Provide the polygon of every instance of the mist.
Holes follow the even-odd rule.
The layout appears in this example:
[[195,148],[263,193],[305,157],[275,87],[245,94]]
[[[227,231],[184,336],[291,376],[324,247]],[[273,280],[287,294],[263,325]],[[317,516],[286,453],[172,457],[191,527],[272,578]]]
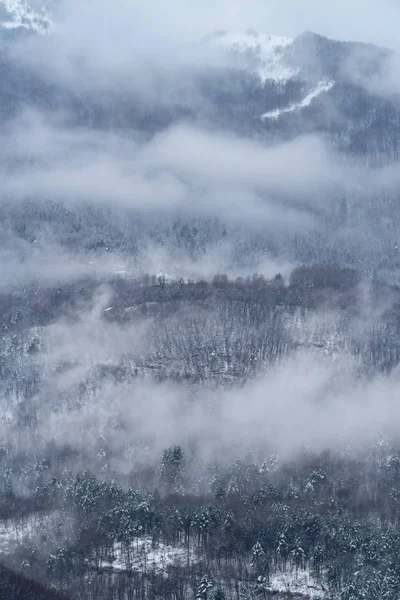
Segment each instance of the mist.
[[[351,346],[367,343],[369,336],[376,336],[381,319],[396,306],[397,294],[373,301],[368,283],[360,288],[359,312],[344,324],[339,312],[325,309],[303,316],[297,312],[282,321],[277,338],[292,340],[287,350],[277,361],[263,361],[237,386],[224,357],[243,335],[242,314],[234,312],[230,323],[224,305],[205,310],[199,306],[183,306],[160,319],[157,311],[140,317],[140,305],[125,308],[137,316],[124,323],[109,317],[118,301],[112,287],[104,286],[95,289],[93,297],[44,327],[33,327],[18,341],[19,353],[32,338],[38,339],[40,351],[25,362],[28,372],[40,372],[40,390],[30,399],[28,411],[36,424],[19,437],[19,400],[17,393],[7,394],[7,401],[2,408],[2,438],[22,452],[39,457],[47,447],[70,447],[87,456],[91,467],[96,469],[97,452],[104,446],[114,473],[128,473],[137,462],[156,466],[164,449],[177,444],[196,450],[197,460],[207,463],[219,455],[227,465],[249,452],[261,462],[274,451],[286,459],[302,448],[318,451],[347,447],[360,448],[370,445],[383,432],[390,438],[396,437],[400,421],[397,399],[400,382],[397,366],[389,374],[366,372]],[[174,381],[173,370],[187,360],[186,370],[199,368],[194,350],[203,349],[207,360],[221,352],[228,385],[222,386],[211,375],[194,383]],[[247,324],[244,358],[257,347],[257,333]],[[170,377],[153,378],[151,371],[161,367]],[[134,457],[127,451],[135,447]],[[266,323],[269,338],[273,335]]]
[[394,0],[351,2],[207,0],[80,2],[69,0],[23,3],[5,0],[0,11],[1,74],[0,127],[0,561],[77,600],[129,599],[203,600],[295,596],[354,600],[357,589],[365,600],[399,597],[398,542],[400,483],[400,368],[400,178],[400,119],[397,26],[400,8]]
[[[215,396],[212,392],[196,394],[195,402],[188,400],[184,389],[146,383],[140,385],[122,386],[107,385],[99,396],[95,395],[83,408],[60,414],[54,413],[41,423],[39,433],[42,443],[55,442],[77,448],[84,438],[86,450],[98,448],[102,443],[109,449],[113,468],[124,473],[134,466],[131,457],[125,462],[124,453],[131,445],[137,446],[135,460],[148,462],[156,466],[164,449],[179,443],[183,448],[196,447],[198,459],[208,463],[217,455],[227,464],[251,452],[260,463],[273,452],[278,452],[283,459],[293,456],[302,446],[314,451],[321,451],[327,448],[338,450],[347,446],[357,449],[370,445],[384,432],[391,439],[398,431],[400,416],[397,401],[399,386],[398,373],[387,380],[379,377],[370,382],[358,381],[348,364],[348,356],[339,356],[333,366],[331,361],[309,353],[299,353],[254,383],[250,383],[241,390]],[[120,416],[124,414],[122,433]],[[54,437],[47,435],[51,431]]]
[[[335,151],[321,135],[303,135],[286,142],[259,141],[233,133],[188,123],[174,124],[145,141],[137,131],[108,131],[70,126],[70,114],[54,113],[50,116],[28,108],[9,122],[0,135],[3,157],[0,173],[4,201],[3,251],[7,257],[2,285],[6,286],[15,268],[21,285],[24,269],[28,279],[63,280],[88,275],[99,277],[121,272],[173,272],[186,278],[212,276],[211,271],[239,274],[245,268],[264,273],[263,264],[294,265],[305,259],[293,254],[293,240],[301,236],[306,247],[319,244],[319,235],[329,236],[330,241],[324,250],[334,254],[344,247],[353,267],[363,260],[367,271],[376,268],[381,248],[394,247],[397,241],[395,223],[388,229],[385,219],[391,205],[388,199],[399,190],[397,163],[371,169],[357,159],[344,157]],[[190,247],[179,246],[172,234],[176,223],[186,221],[198,232]],[[349,217],[345,228],[335,221],[342,196],[348,198]],[[368,214],[376,201],[381,205],[381,222]],[[31,214],[22,236],[19,225],[24,214]],[[240,249],[243,240],[252,245],[245,257]],[[393,267],[388,275],[389,281],[397,281]],[[39,216],[44,212],[47,216],[45,223]],[[243,254],[238,265],[238,251]],[[57,207],[62,207],[62,218]]]

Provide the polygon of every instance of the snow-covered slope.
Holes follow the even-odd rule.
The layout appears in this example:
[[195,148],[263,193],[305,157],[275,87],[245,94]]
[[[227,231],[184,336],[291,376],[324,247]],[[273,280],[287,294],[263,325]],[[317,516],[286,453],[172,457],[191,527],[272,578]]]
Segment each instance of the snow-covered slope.
[[31,4],[26,0],[0,0],[0,7],[6,18],[1,21],[1,26],[7,29],[14,29],[20,27],[40,33],[45,33],[51,27],[51,20],[47,6],[43,4],[38,7],[33,8]]
[[213,41],[227,51],[240,67],[247,67],[249,71],[257,73],[264,82],[269,79],[285,81],[296,75],[296,71],[286,64],[285,59],[285,53],[287,49],[293,43],[293,39],[282,37],[269,35],[252,31],[244,33],[230,33],[224,32],[214,37]]
[[304,97],[300,102],[292,104],[289,106],[282,109],[276,109],[272,111],[264,113],[261,117],[261,119],[277,119],[283,114],[293,112],[301,109],[310,105],[314,99],[323,93],[329,91],[335,84],[334,80],[330,81],[323,80]]
[[[290,80],[304,80],[304,74],[296,62],[296,52],[293,45],[298,43],[297,39],[274,36],[250,31],[245,33],[231,33],[225,32],[214,35],[211,41],[226,52],[236,67],[243,69],[259,76],[263,84],[270,81],[284,84]],[[268,111],[261,115],[261,119],[278,119],[281,115],[299,110],[310,105],[315,98],[328,91],[335,85],[335,81],[327,76],[318,80],[305,78],[312,87],[305,96],[296,102],[290,102],[285,106]]]

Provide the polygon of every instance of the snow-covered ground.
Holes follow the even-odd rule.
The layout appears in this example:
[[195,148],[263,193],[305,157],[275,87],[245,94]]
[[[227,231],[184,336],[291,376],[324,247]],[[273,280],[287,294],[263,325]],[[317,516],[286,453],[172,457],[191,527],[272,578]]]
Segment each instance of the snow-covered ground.
[[0,556],[12,552],[13,549],[27,537],[27,529],[16,523],[11,521],[0,521]]
[[297,573],[295,569],[293,568],[283,573],[276,573],[271,576],[268,591],[275,594],[279,593],[284,594],[298,594],[310,599],[311,600],[326,600],[329,596],[328,591],[310,575],[308,570],[304,571],[299,569]]
[[73,527],[72,523],[65,515],[58,511],[47,514],[38,513],[30,515],[23,519],[0,521],[0,556],[12,553],[19,545],[28,543],[41,544],[45,538],[51,544],[60,545],[72,531]]
[[109,557],[101,562],[100,568],[111,568],[117,571],[122,570],[131,570],[145,572],[153,571],[160,574],[166,571],[167,566],[185,566],[190,565],[198,560],[195,550],[192,546],[188,548],[184,546],[173,546],[159,542],[153,543],[150,537],[139,538],[127,548],[115,543],[113,550],[113,556]]
[[[120,544],[115,544],[112,557],[109,557],[101,562],[100,568],[111,569],[118,571],[130,570],[144,572],[155,572],[159,574],[165,573],[168,566],[184,566],[192,565],[200,560],[200,556],[193,547],[173,546],[162,543],[153,544],[150,537],[143,537],[134,542],[129,549],[122,549]],[[328,598],[328,591],[318,582],[313,578],[308,570],[297,569],[293,567],[288,569],[285,573],[277,572],[271,575],[269,583],[266,587],[266,591],[275,594],[297,594],[311,600],[324,600]]]
[[11,553],[19,544],[23,544],[30,540],[35,536],[35,532],[43,526],[42,518],[38,516],[30,516],[25,519],[17,520],[0,521],[0,555]]
[[261,119],[277,119],[283,114],[293,112],[301,109],[310,105],[314,99],[323,93],[328,91],[335,85],[335,81],[330,81],[324,80],[319,82],[317,86],[306,95],[305,98],[298,103],[294,103],[288,107],[281,109],[276,109],[272,111],[265,113],[261,116]]
[[[181,545],[174,546],[160,542],[154,543],[150,536],[143,536],[128,546],[116,542],[111,553],[105,557],[97,564],[98,568],[119,571],[153,572],[159,574],[167,573],[167,568],[171,566],[187,567],[200,561],[201,557],[192,544],[188,547]],[[61,513],[54,512],[47,515],[33,515],[21,521],[0,521],[0,556],[13,552],[17,546],[31,542],[42,544],[44,535],[48,541],[49,534],[57,546],[62,545],[68,524],[64,522]],[[265,587],[265,591],[272,593],[277,596],[290,594],[302,596],[311,600],[326,600],[329,596],[328,591],[312,577],[309,571],[300,569],[296,572],[295,568],[290,568],[285,573],[277,572],[271,575],[269,583]]]

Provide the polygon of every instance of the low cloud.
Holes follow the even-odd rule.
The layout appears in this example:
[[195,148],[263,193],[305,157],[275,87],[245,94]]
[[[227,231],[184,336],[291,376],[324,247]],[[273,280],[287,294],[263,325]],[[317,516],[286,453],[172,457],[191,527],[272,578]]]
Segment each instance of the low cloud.
[[[59,359],[74,361],[85,350],[85,362],[81,361],[64,374],[48,374],[47,391],[42,398],[38,429],[34,435],[42,447],[48,442],[67,445],[91,453],[103,443],[111,451],[113,466],[124,471],[133,467],[132,458],[123,457],[127,447],[135,447],[136,460],[156,464],[164,448],[176,444],[197,448],[198,457],[205,461],[213,461],[216,455],[227,462],[250,451],[260,462],[274,450],[286,457],[305,446],[314,450],[350,446],[357,448],[370,444],[383,432],[396,437],[400,421],[400,414],[397,401],[400,382],[397,371],[388,378],[377,376],[371,380],[359,378],[352,358],[345,354],[337,355],[335,361],[317,352],[301,351],[281,362],[256,379],[239,388],[221,391],[206,387],[190,392],[185,385],[162,384],[144,380],[119,384],[109,380],[92,386],[83,404],[74,404],[73,396],[84,376],[100,357],[114,365],[115,357],[128,347],[131,356],[140,339],[137,330],[131,328],[118,334],[119,344],[115,345],[117,330],[111,331],[109,339],[103,325],[97,330],[89,353],[91,323],[87,322],[69,330],[49,331],[51,341],[57,333],[62,344],[54,356],[48,356],[54,366]],[[61,394],[65,403],[56,409],[51,405],[51,399]],[[12,431],[10,422],[2,433],[5,440]],[[25,441],[29,444],[28,432]]]
[[304,138],[274,147],[230,135],[184,126],[174,126],[146,143],[136,141],[134,136],[122,136],[112,133],[91,131],[86,129],[69,129],[60,121],[46,122],[45,117],[28,111],[2,134],[2,147],[7,149],[3,156],[6,165],[2,173],[2,190],[16,200],[23,198],[49,198],[57,200],[103,204],[153,214],[157,211],[190,215],[224,216],[227,220],[265,227],[304,228],[313,226],[312,218],[304,209],[304,204],[313,204],[315,195],[340,183],[345,171],[331,156],[325,145],[316,138]]

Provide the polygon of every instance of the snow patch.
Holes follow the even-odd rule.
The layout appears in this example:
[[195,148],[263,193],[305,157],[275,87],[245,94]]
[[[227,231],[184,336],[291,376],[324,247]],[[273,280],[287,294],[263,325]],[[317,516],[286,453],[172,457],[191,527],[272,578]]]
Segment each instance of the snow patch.
[[321,600],[329,598],[328,590],[325,589],[323,585],[314,579],[310,574],[308,570],[298,570],[292,569],[284,573],[276,573],[270,577],[270,582],[268,588],[268,592],[275,594],[283,594],[300,595],[313,600]]
[[154,572],[159,574],[166,573],[167,566],[179,566],[184,567],[191,564],[197,560],[196,553],[192,547],[178,546],[174,546],[159,542],[153,542],[151,538],[146,536],[138,539],[127,547],[116,542],[111,555],[101,562],[100,568],[105,569],[110,569],[116,571],[127,571]]
[[20,544],[31,543],[39,543],[40,537],[45,533],[49,539],[54,535],[58,535],[58,539],[65,539],[66,532],[68,528],[72,531],[72,521],[59,511],[53,511],[49,513],[34,513],[18,519],[0,520],[0,557],[12,553]]
[[246,33],[223,33],[214,38],[214,43],[226,49],[232,55],[236,58],[241,65],[246,67],[249,71],[259,75],[263,82],[269,79],[281,81],[285,81],[296,75],[298,71],[294,70],[285,64],[285,52],[289,46],[291,46],[294,40],[290,38],[275,36],[250,31]]
[[311,90],[303,100],[298,103],[294,103],[288,107],[281,109],[277,109],[263,114],[261,117],[262,120],[267,119],[277,119],[283,114],[293,112],[297,110],[301,109],[310,105],[314,99],[323,93],[329,91],[335,85],[335,81],[331,80],[331,81],[324,80],[319,83],[315,89]]

